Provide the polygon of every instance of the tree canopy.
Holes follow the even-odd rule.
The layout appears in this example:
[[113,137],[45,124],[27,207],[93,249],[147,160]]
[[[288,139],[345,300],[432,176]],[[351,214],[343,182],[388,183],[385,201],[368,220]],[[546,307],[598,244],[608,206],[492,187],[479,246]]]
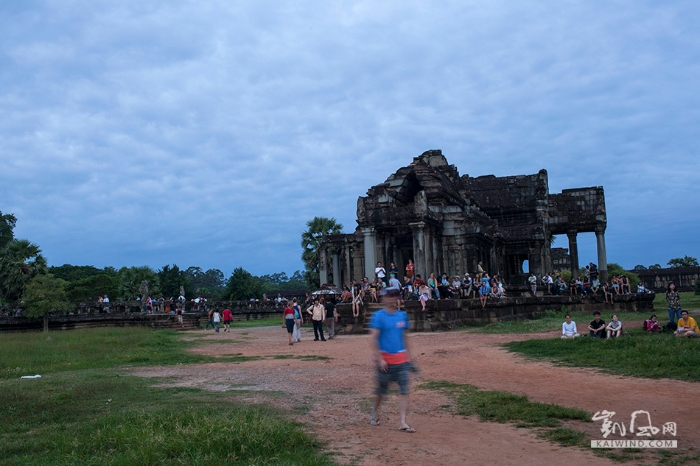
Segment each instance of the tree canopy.
[[685,267],[698,266],[698,258],[692,257],[686,255],[682,258],[674,258],[668,261],[668,265],[671,267]]
[[338,223],[335,218],[319,217],[315,217],[307,223],[307,230],[301,235],[302,259],[305,265],[305,278],[308,285],[312,287],[318,287],[320,278],[319,267],[319,247],[324,237],[330,235],[341,234],[343,228],[342,224]]
[[33,277],[26,287],[23,294],[24,304],[24,315],[31,317],[43,317],[44,321],[44,331],[48,331],[48,317],[51,312],[65,312],[70,311],[73,307],[68,300],[64,289],[65,281],[55,277],[50,274],[44,274]]
[[0,249],[4,248],[14,237],[14,228],[16,224],[16,217],[12,214],[3,214],[0,210]]
[[18,301],[21,297],[30,280],[35,276],[46,272],[46,260],[41,254],[40,248],[36,245],[27,240],[21,239],[12,239],[0,251],[0,298],[8,302]]
[[264,291],[262,281],[241,267],[237,267],[234,271],[229,279],[226,287],[225,296],[231,300],[237,300],[262,299]]

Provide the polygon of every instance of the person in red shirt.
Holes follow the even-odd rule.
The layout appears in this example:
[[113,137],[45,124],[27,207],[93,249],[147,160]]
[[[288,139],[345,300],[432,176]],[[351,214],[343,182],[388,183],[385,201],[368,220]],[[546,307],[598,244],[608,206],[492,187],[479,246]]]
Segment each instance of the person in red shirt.
[[228,332],[230,328],[230,324],[232,320],[232,313],[229,309],[225,309],[223,312],[224,332]]

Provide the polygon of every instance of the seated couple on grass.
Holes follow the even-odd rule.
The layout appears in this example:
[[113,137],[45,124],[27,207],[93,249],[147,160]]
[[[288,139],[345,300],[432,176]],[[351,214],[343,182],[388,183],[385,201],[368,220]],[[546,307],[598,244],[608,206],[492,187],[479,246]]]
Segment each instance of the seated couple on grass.
[[[594,319],[588,326],[590,336],[603,339],[607,338],[618,337],[622,335],[622,322],[619,321],[617,315],[613,315],[611,322],[606,325],[604,321],[600,317],[600,313],[596,311],[594,314]],[[579,337],[580,335],[577,331],[576,323],[571,320],[571,317],[568,313],[565,317],[566,321],[562,325],[562,339],[569,339]]]

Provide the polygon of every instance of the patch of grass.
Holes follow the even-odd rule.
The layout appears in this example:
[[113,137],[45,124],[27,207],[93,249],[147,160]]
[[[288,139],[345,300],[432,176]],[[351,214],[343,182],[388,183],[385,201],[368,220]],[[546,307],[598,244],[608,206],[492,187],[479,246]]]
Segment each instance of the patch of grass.
[[221,394],[186,388],[154,388],[147,379],[119,375],[115,372],[102,370],[55,374],[41,379],[0,381],[3,399],[0,409],[0,456],[7,465],[42,464],[130,465],[137,464],[298,464],[318,465],[333,464],[329,456],[319,453],[320,443],[270,407],[243,404],[231,399],[222,399]]
[[700,464],[700,455],[685,454],[681,453],[662,450],[660,453],[660,457],[659,464],[666,466],[695,465]]
[[272,359],[288,359],[309,360],[331,360],[332,358],[326,356],[312,355],[302,355],[284,354],[276,355],[272,356]]
[[[471,330],[480,333],[496,334],[519,333],[540,333],[554,331],[561,331],[561,327],[567,312],[561,311],[547,310],[544,315],[531,320],[503,321],[477,325]],[[587,327],[589,322],[593,320],[592,313],[575,312],[571,312],[572,320],[576,322],[580,332]],[[651,313],[622,312],[617,313],[619,320],[623,322],[630,321],[642,321],[648,318]],[[607,323],[614,312],[602,313],[602,317]]]
[[[107,328],[52,333],[49,341],[44,334],[11,334],[0,339],[2,377],[0,383],[3,400],[0,404],[0,456],[3,464],[20,465],[84,464],[88,465],[179,464],[295,464],[321,465],[334,464],[329,454],[320,453],[321,443],[285,417],[285,413],[266,405],[248,405],[235,400],[244,394],[234,388],[224,393],[189,388],[153,386],[173,379],[148,379],[121,375],[121,370],[112,368],[141,364],[158,365],[223,361],[237,362],[261,358],[234,353],[217,358],[194,355],[186,350],[200,343],[187,340],[176,332],[129,328]],[[41,379],[18,379],[17,374],[42,373]]]
[[573,429],[558,427],[558,428],[542,430],[537,433],[538,437],[546,439],[550,441],[558,443],[564,446],[575,446],[584,447],[589,445],[585,440],[585,433]]
[[[700,309],[700,295],[697,295],[693,292],[680,292],[680,301],[682,309],[687,310],[695,309],[694,310]],[[659,320],[663,320],[663,315],[667,315],[668,304],[665,299],[665,293],[657,293],[653,302],[654,308],[659,315]]]
[[50,340],[45,333],[14,333],[3,335],[0,341],[0,379],[18,377],[22,375],[47,374],[70,370],[80,370],[90,368],[106,368],[127,365],[167,365],[201,363],[214,360],[212,357],[194,354],[186,350],[197,345],[195,341],[186,341],[177,331],[165,330],[156,331],[143,328],[98,328],[56,332],[49,332]]
[[493,421],[501,423],[510,422],[515,422],[518,427],[559,427],[562,420],[572,420],[591,421],[591,415],[585,411],[546,403],[532,402],[525,396],[496,391],[480,390],[476,386],[446,382],[429,382],[422,385],[421,388],[442,391],[455,400],[456,413],[465,416],[477,414],[482,421]]
[[607,340],[584,337],[571,340],[562,340],[558,338],[539,340],[531,340],[507,343],[503,345],[510,350],[531,358],[548,360],[557,363],[577,367],[593,367],[613,374],[652,378],[670,378],[691,381],[700,381],[700,373],[696,370],[700,365],[700,341],[696,339],[676,338],[669,334],[646,334],[640,329],[632,329],[629,336]]
[[276,326],[281,327],[282,323],[282,314],[281,311],[279,317],[258,319],[257,320],[235,321],[231,323],[231,329],[240,328],[250,328],[257,327]]

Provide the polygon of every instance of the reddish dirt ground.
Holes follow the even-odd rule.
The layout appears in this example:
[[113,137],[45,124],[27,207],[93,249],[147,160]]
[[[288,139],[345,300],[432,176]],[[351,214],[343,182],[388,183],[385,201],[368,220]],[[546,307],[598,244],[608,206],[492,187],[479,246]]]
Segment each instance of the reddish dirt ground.
[[[327,444],[339,462],[362,465],[514,465],[568,464],[572,465],[620,464],[594,454],[592,450],[561,446],[538,438],[533,430],[517,428],[513,425],[479,421],[476,415],[468,418],[449,414],[450,399],[434,391],[420,389],[421,381],[442,380],[529,396],[530,400],[583,409],[590,412],[606,410],[617,412],[614,421],[623,421],[628,429],[631,412],[642,409],[649,410],[655,427],[674,421],[678,427],[677,436],[656,436],[665,439],[676,439],[682,452],[697,456],[698,442],[693,434],[700,431],[700,418],[696,409],[700,385],[693,383],[665,379],[657,380],[605,375],[592,370],[557,366],[549,363],[527,360],[500,347],[503,342],[535,338],[554,338],[556,334],[492,335],[467,332],[415,333],[408,336],[412,355],[423,373],[413,379],[408,421],[418,432],[411,434],[399,432],[396,396],[392,393],[385,401],[380,427],[368,424],[374,383],[368,335],[341,335],[327,342],[313,341],[313,331],[304,327],[301,342],[289,347],[285,329],[274,327],[263,327],[208,334],[206,339],[230,342],[200,346],[196,351],[207,354],[235,354],[263,357],[253,361],[139,369],[135,373],[149,377],[170,377],[165,385],[197,387],[230,393],[233,398],[254,402],[268,402],[291,410],[295,417]],[[602,439],[599,422],[579,423],[572,427],[585,430],[591,438]],[[656,464],[659,452],[649,452],[643,457],[624,464]],[[272,359],[283,355],[312,357],[308,359]],[[327,360],[312,359],[317,356],[332,358]]]

